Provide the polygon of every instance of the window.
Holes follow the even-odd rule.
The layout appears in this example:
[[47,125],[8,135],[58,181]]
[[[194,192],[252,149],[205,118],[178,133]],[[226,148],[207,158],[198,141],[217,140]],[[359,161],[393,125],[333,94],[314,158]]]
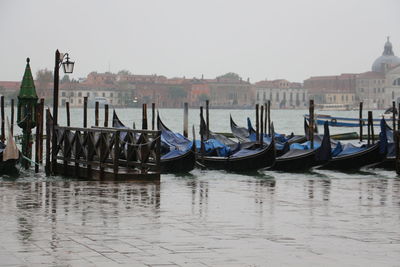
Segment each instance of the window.
[[398,78],[393,81],[393,85],[398,86],[400,86],[400,78]]
[[67,93],[63,92],[60,94],[64,97],[67,95],[65,94]]
[[103,91],[102,95],[104,98],[106,96],[104,92]]
[[72,105],[74,101],[73,100],[75,99],[71,98],[70,101],[70,102]]
[[304,91],[303,94],[303,101],[306,101],[306,95]]
[[78,97],[81,97],[82,95],[82,93],[80,92],[78,92]]
[[276,101],[277,101],[281,100],[279,98],[279,92],[277,92],[276,95]]
[[82,99],[80,99],[78,101],[80,105],[82,103]]
[[110,97],[113,97],[113,93],[110,93]]
[[259,100],[259,92],[257,92],[257,96],[256,99]]
[[266,92],[264,90],[263,95],[263,100],[266,100]]

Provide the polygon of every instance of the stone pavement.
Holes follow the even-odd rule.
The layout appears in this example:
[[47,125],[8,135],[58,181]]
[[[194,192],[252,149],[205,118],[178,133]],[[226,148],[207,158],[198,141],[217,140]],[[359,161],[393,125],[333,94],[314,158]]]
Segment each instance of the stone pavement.
[[361,266],[396,266],[400,250],[400,243],[398,221],[400,201],[400,181],[395,179],[381,181],[374,179],[367,180],[287,179],[263,179],[231,175],[229,179],[211,171],[206,177],[183,177],[167,176],[159,183],[53,181],[33,182],[0,182],[0,266],[208,266]]

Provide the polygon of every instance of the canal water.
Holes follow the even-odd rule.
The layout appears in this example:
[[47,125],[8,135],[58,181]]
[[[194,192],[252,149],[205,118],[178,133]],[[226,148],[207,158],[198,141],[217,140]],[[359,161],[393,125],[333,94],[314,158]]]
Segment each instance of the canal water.
[[[22,171],[19,177],[0,177],[0,266],[122,266],[355,266],[399,266],[400,244],[400,180],[392,170],[368,169],[346,173],[333,171],[317,170],[299,174],[265,171],[243,174],[233,174],[222,171],[209,171],[196,169],[186,175],[162,175],[160,182],[141,183],[132,181],[114,182],[82,181],[60,177],[48,177],[28,171]],[[277,132],[303,134],[302,115],[307,111],[273,110],[272,117]],[[229,132],[229,113],[239,125],[245,125],[247,116],[254,117],[254,110],[210,110],[210,130]],[[166,125],[177,131],[182,131],[183,111],[175,109],[161,109],[160,114]],[[140,125],[141,111],[137,109],[116,109],[120,119],[128,125]],[[80,109],[71,109],[73,126],[82,126],[82,113]],[[198,110],[190,110],[190,123],[195,125],[198,133]],[[358,116],[357,111],[330,112],[339,116]],[[332,129],[332,133],[354,131],[354,129]],[[89,111],[89,121],[93,123],[94,111]],[[65,112],[61,112],[61,123],[65,121]]]

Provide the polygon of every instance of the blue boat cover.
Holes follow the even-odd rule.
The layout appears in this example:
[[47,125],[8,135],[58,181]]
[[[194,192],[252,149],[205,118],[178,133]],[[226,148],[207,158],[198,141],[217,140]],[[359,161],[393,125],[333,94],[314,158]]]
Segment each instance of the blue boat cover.
[[361,152],[367,149],[367,146],[364,145],[360,146],[356,146],[350,143],[348,143],[342,146],[342,151],[336,156],[343,156],[353,154],[360,152]]
[[[225,145],[217,140],[215,139],[209,139],[205,141],[204,140],[204,144],[205,154],[211,154],[214,152],[216,152],[218,156],[223,157],[228,157],[232,152],[230,147]],[[195,141],[196,145],[196,150],[199,151],[201,150],[201,141],[197,140]]]
[[[247,127],[249,131],[249,137],[250,141],[255,142],[257,137],[256,132],[252,126],[250,118],[247,118]],[[284,134],[274,133],[275,141],[277,141],[281,143],[286,143],[284,142],[290,141],[288,140],[294,136],[292,136],[286,137]],[[271,137],[264,133],[264,143],[269,144],[271,141]],[[279,150],[278,147],[277,149]]]
[[188,151],[186,150],[187,151],[176,150],[172,150],[170,151],[165,154],[161,156],[161,159],[168,159],[178,157],[183,155]]
[[248,156],[253,155],[258,153],[263,149],[259,148],[256,148],[258,149],[241,149],[235,153],[230,156],[230,158],[235,158]]
[[[382,118],[380,124],[381,131],[379,135],[379,141],[380,139],[379,148],[379,153],[382,154],[387,155],[388,153],[388,143],[394,143],[393,140],[393,132],[387,124],[384,118]],[[389,140],[390,137],[390,142]],[[393,148],[394,150],[394,145]]]

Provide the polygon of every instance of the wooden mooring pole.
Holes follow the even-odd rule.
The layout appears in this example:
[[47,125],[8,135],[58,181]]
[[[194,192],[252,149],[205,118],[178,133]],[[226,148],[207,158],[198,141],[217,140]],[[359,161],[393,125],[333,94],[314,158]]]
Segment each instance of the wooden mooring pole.
[[86,128],[87,128],[87,111],[88,97],[86,97],[88,96],[84,97],[83,110],[84,108],[83,113],[83,127]]
[[14,132],[14,99],[11,99],[11,131],[13,135]]
[[207,98],[206,103],[206,123],[207,129],[206,127],[207,133],[206,133],[207,135],[207,140],[210,139],[209,132],[210,127],[209,126],[209,101]]
[[70,106],[69,102],[64,103],[66,104],[66,110],[67,122],[67,126],[70,127]]
[[400,132],[400,101],[398,104],[398,123],[397,121],[398,127],[397,128]]
[[256,104],[255,110],[256,112],[256,123],[255,121],[256,125],[256,142],[259,142],[260,140],[259,129],[260,131],[259,126],[259,104]]
[[314,101],[312,98],[309,103],[309,134],[311,146],[311,149],[314,149]]
[[370,121],[371,129],[371,134],[372,144],[376,143],[375,142],[374,127],[373,118],[373,114],[371,110],[370,112],[369,110],[368,115]]
[[43,164],[43,142],[44,124],[44,100],[42,97],[40,100],[40,118],[39,129],[40,127],[39,136],[39,163],[42,164]]
[[263,145],[264,129],[264,107],[265,106],[261,105],[260,114],[260,142],[261,146]]
[[99,103],[97,100],[95,103],[95,126],[97,126],[98,128],[99,124]]
[[368,111],[368,131],[367,135],[368,139],[367,144],[370,145],[371,143],[371,132],[372,124],[371,126],[372,120],[371,121],[372,112],[370,111]]
[[394,100],[392,103],[392,115],[393,129],[392,127],[394,133],[395,130],[396,132],[396,103]]
[[155,130],[155,103],[152,103],[152,130]]
[[48,108],[46,111],[46,162],[45,171],[47,176],[49,176],[51,173],[51,167],[52,169],[51,162],[51,152],[52,132],[52,122],[51,118],[50,111]]
[[271,133],[271,120],[270,116],[271,112],[271,101],[269,100],[267,101],[268,115],[268,134],[271,138],[272,131]]
[[188,138],[188,104],[186,101],[184,104],[184,114],[183,129],[183,133],[184,137]]
[[39,160],[39,153],[40,147],[39,149],[40,143],[40,116],[41,118],[40,111],[40,103],[38,103],[35,108],[36,110],[35,114],[36,116],[35,120],[36,122],[36,127],[35,146],[35,167],[35,173],[38,173],[39,171],[39,164],[38,166]]
[[147,130],[148,129],[147,118],[147,104],[143,104],[142,107],[142,128],[143,130]]
[[202,121],[204,117],[203,116],[203,106],[201,106],[200,109],[200,142],[201,140],[200,144],[201,160],[203,164],[204,162],[205,147],[204,144],[204,129],[202,129]]
[[0,139],[4,144],[5,138],[5,121],[4,104],[4,96],[1,96],[0,99],[1,118],[1,134]]
[[104,109],[105,107],[104,122],[104,127],[108,127],[109,115],[109,105],[107,104],[105,104]]
[[363,106],[363,102],[360,102],[359,105],[359,139],[361,143],[363,140],[363,120],[362,116]]
[[393,133],[394,137],[395,147],[395,153],[396,157],[395,162],[395,167],[394,165],[397,175],[400,175],[400,146],[399,148],[400,142],[400,131],[394,131]]
[[267,134],[268,134],[268,130],[267,127],[268,129],[267,125],[268,121],[267,115],[268,117],[268,111],[267,102],[265,102],[264,107],[265,112],[264,123],[264,133]]

